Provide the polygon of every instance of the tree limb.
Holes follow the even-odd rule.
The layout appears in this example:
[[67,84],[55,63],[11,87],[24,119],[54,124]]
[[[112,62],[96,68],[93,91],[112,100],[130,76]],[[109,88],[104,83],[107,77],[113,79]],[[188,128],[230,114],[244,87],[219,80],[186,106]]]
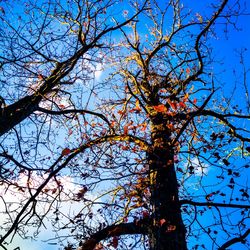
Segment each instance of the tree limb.
[[233,208],[246,209],[250,209],[250,205],[234,204],[219,203],[211,202],[198,202],[190,200],[184,199],[185,200],[181,200],[180,203],[182,205],[187,204],[195,206],[200,206],[217,207]]
[[[250,138],[245,137],[236,132],[237,128],[226,119],[225,117],[233,117],[233,116],[234,115],[225,114],[227,115],[220,114],[216,112],[209,110],[205,110],[205,109],[200,112],[200,115],[207,116],[212,116],[218,119],[223,122],[223,123],[229,127],[229,133],[233,135],[235,137],[241,140],[241,141],[245,141],[250,142]],[[249,118],[249,116],[237,116],[235,115],[234,117],[243,118]]]
[[229,247],[236,243],[242,243],[244,244],[245,239],[250,233],[250,229],[248,229],[245,233],[238,237],[233,238],[222,245],[218,250],[225,250],[229,248],[227,247]]
[[105,29],[95,36],[92,41],[87,44],[83,46],[73,55],[69,58],[63,62],[57,62],[55,67],[49,77],[44,78],[44,82],[38,90],[32,95],[28,95],[14,103],[4,108],[0,114],[0,136],[6,133],[29,116],[38,109],[39,104],[43,99],[44,96],[52,91],[55,86],[59,85],[61,80],[71,72],[79,59],[88,51],[93,48],[98,47],[97,42],[104,36],[110,32],[120,29],[122,26],[126,25],[130,22],[145,9],[146,4],[148,0],[146,0],[140,10],[131,17],[125,21]]
[[145,223],[142,222],[144,221],[138,221],[140,222],[123,223],[116,225],[107,226],[107,227],[95,233],[89,237],[89,239],[84,242],[81,247],[78,248],[78,250],[93,250],[98,243],[103,240],[110,237],[119,236],[127,234],[146,234],[147,232],[147,227]]
[[82,109],[70,109],[60,110],[54,111],[56,110],[50,110],[40,107],[38,107],[37,111],[40,111],[47,114],[54,115],[73,114],[76,113],[88,114],[96,116],[100,118],[104,121],[111,127],[111,125],[107,118],[102,114],[93,111]]

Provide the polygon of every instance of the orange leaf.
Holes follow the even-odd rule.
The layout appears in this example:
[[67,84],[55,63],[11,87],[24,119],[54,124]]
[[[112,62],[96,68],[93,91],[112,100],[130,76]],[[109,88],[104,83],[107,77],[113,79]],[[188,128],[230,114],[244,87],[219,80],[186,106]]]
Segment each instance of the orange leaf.
[[170,102],[169,100],[169,104],[175,111],[177,108],[177,104],[174,102]]
[[186,106],[186,104],[184,102],[180,102],[179,105],[180,107],[185,108]]
[[121,115],[123,115],[127,112],[120,110],[119,109],[117,113]]
[[147,123],[145,122],[141,124],[142,128],[141,129],[142,132],[146,131],[147,125]]
[[126,124],[123,129],[124,129],[124,134],[127,135],[128,134],[128,130],[129,124]]
[[61,104],[59,104],[58,107],[62,109],[66,108],[65,107],[65,105]]
[[112,120],[110,125],[112,128],[115,127],[116,123],[116,121]]
[[167,228],[166,232],[171,232],[176,230],[176,226],[174,225],[169,225]]
[[165,89],[161,89],[160,88],[159,93],[166,93],[168,91]]
[[161,219],[160,222],[160,226],[161,226],[166,223],[166,220],[165,219]]
[[187,67],[186,72],[189,76],[190,72],[190,69],[188,68]]
[[167,124],[167,128],[171,129],[169,130],[174,130],[174,125],[170,123],[171,124]]
[[129,148],[129,146],[126,146],[122,145],[121,148],[123,150],[128,150]]
[[153,106],[156,111],[158,112],[162,112],[162,113],[167,111],[167,109],[164,104],[159,104],[161,105]]
[[140,104],[140,103],[138,99],[136,101],[136,109],[140,109],[141,111]]
[[38,75],[38,79],[41,80],[45,79],[44,78],[44,76],[43,75],[39,73]]
[[211,194],[206,195],[206,200],[209,201],[210,201],[210,198],[213,197],[214,193],[209,193]]
[[197,103],[197,99],[195,98],[194,97],[193,104],[196,104]]
[[142,109],[141,109],[139,100],[136,100],[135,106],[136,107],[132,109],[128,112],[132,112],[130,113],[134,112],[138,113],[141,112]]
[[71,153],[71,150],[69,148],[65,148],[64,150],[63,148],[62,155],[65,156]]

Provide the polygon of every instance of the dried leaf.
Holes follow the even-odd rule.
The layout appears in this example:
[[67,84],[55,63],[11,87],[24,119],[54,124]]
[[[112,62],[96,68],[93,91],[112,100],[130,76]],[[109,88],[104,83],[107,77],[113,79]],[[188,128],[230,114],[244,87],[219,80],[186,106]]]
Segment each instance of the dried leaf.
[[235,184],[234,178],[231,178],[230,180],[230,184]]
[[39,80],[43,80],[44,76],[42,74],[38,74],[38,78]]
[[127,135],[128,134],[128,130],[129,124],[126,124],[123,129],[124,129],[124,134]]
[[186,108],[186,104],[184,102],[180,102],[179,105],[181,108]]
[[154,111],[161,112],[162,113],[167,111],[167,109],[164,104],[160,104],[156,106],[154,106],[152,107],[156,110]]
[[171,232],[176,230],[176,226],[174,225],[169,225],[167,228],[166,232]]
[[169,102],[171,101],[168,102],[169,104],[172,108],[172,109],[177,110],[177,104],[174,102]]
[[226,159],[224,159],[222,160],[225,165],[228,166],[230,165],[229,161]]
[[64,150],[63,148],[62,155],[65,156],[71,153],[71,150],[69,148],[65,148]]
[[165,225],[166,221],[164,218],[160,220],[160,226],[163,226],[164,223]]

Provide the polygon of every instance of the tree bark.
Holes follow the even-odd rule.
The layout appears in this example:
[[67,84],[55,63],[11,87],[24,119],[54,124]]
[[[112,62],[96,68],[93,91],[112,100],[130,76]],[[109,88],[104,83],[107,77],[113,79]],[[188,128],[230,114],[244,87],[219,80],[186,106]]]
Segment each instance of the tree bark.
[[178,184],[174,164],[174,149],[170,142],[171,131],[167,129],[166,124],[162,115],[158,114],[152,121],[151,133],[152,147],[148,154],[148,158],[150,174],[151,202],[152,212],[152,220],[151,231],[149,235],[150,250],[185,250],[187,249],[185,237],[186,230],[182,220],[178,194]]
[[101,241],[111,237],[124,235],[129,234],[146,234],[147,232],[147,222],[146,222],[142,220],[136,223],[132,222],[133,223],[123,223],[116,225],[112,225],[105,228],[95,233],[88,239],[80,245],[82,246],[77,249],[78,250],[91,250],[95,249],[96,245]]
[[0,115],[0,136],[1,136],[6,133],[18,124],[24,120],[28,117],[35,111],[38,109],[39,102],[42,100],[41,96],[31,95],[32,96],[27,96],[1,110]]

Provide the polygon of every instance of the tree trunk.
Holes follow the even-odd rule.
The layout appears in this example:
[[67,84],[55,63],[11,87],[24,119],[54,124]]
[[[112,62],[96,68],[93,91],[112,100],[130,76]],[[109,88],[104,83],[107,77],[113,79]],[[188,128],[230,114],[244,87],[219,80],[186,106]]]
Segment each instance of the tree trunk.
[[187,249],[185,237],[185,227],[182,220],[178,196],[178,184],[174,164],[174,148],[170,144],[170,137],[171,133],[167,128],[162,117],[159,117],[153,120],[151,129],[152,147],[148,154],[148,158],[150,174],[151,200],[152,214],[152,224],[150,228],[149,238],[150,250],[185,250]]
[[35,111],[37,110],[39,103],[42,99],[42,95],[37,95],[33,95],[27,96],[8,106],[1,110],[0,111],[0,136],[4,135],[6,133],[24,120],[28,117]]

